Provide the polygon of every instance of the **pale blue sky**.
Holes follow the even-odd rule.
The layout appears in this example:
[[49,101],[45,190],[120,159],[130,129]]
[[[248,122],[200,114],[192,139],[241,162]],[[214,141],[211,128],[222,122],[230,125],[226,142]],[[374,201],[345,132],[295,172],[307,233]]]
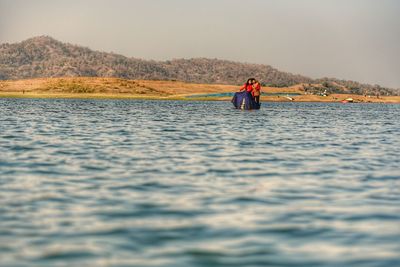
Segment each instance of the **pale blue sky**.
[[325,76],[350,79],[400,88],[400,0],[129,0],[0,0],[0,42],[14,42],[40,35],[49,35],[59,40],[82,45],[98,50],[111,51],[133,57],[160,60],[176,58],[209,57],[256,63],[269,64],[281,70],[307,75],[315,78]]

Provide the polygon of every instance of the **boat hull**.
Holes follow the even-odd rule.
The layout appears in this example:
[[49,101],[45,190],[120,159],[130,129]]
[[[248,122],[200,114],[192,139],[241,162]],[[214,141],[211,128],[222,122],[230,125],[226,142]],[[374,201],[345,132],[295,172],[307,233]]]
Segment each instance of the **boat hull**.
[[232,101],[231,101],[236,109],[249,110],[255,110],[260,109],[260,104],[257,103],[254,98],[249,92],[245,91],[241,92],[238,92],[233,96]]

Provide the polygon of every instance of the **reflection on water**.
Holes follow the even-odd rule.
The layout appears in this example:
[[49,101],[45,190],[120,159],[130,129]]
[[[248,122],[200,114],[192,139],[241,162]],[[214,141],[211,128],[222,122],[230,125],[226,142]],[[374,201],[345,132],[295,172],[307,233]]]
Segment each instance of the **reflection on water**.
[[246,112],[234,110],[228,102],[206,102],[79,100],[34,100],[0,99],[0,260],[2,266],[223,266],[400,266],[400,156],[400,106],[367,104],[265,103],[260,111]]

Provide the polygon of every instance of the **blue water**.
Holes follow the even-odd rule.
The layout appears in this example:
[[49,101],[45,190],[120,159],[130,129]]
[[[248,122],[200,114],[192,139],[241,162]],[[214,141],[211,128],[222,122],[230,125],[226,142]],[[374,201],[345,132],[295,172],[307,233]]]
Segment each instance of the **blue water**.
[[161,101],[0,99],[0,266],[7,266],[335,266],[400,266],[400,105],[362,104],[265,103],[260,111],[248,112],[233,110],[229,102],[185,102]]

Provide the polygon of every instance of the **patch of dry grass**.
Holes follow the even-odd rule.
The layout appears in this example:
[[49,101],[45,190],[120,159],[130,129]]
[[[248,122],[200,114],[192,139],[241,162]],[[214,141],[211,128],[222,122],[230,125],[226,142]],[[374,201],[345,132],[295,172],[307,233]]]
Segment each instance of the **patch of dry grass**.
[[[15,80],[0,81],[0,97],[48,98],[94,98],[103,99],[107,98],[112,99],[152,99],[163,100],[167,99],[201,101],[211,101],[215,100],[228,101],[230,97],[196,97],[186,98],[187,96],[201,94],[234,92],[239,90],[239,86],[231,85],[203,84],[198,84],[175,81],[133,80],[114,78],[82,77],[74,77],[72,78],[44,78],[21,80]],[[293,97],[295,102],[338,102],[349,97],[358,102],[369,103],[367,102],[380,103],[400,103],[400,96],[368,97],[357,95],[332,94],[326,97],[314,95],[305,95],[302,89],[302,84],[290,87],[283,88],[267,87],[262,88],[264,92],[273,93],[299,93],[303,95]],[[265,102],[285,102],[290,100],[282,96],[262,96],[261,100]]]

